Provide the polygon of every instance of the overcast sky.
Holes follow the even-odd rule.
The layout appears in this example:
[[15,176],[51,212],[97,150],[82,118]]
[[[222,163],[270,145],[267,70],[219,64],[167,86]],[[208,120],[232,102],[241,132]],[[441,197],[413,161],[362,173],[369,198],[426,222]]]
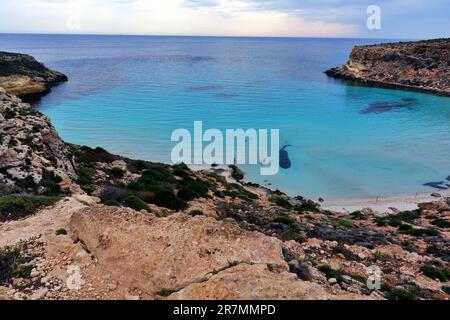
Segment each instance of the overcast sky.
[[[216,35],[342,37],[401,38],[425,38],[448,37],[450,32],[449,0],[0,0],[0,33],[69,33],[116,34],[185,35]],[[367,14],[367,7],[373,4],[381,7],[382,19],[381,30],[368,30],[366,26]]]

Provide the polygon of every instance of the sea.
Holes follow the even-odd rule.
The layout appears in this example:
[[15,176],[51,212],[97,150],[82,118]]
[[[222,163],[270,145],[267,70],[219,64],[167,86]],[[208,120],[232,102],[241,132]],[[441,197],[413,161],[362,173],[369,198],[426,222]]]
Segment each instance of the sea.
[[370,39],[278,38],[61,35],[0,34],[0,50],[30,54],[50,67],[67,75],[70,81],[53,88],[52,92],[34,103],[34,107],[50,117],[61,137],[67,142],[94,147],[99,146],[111,152],[132,158],[170,163],[172,149],[176,143],[171,141],[171,133],[178,128],[193,130],[194,121],[202,121],[204,129],[280,129],[280,146],[286,146],[291,165],[272,176],[260,176],[260,164],[242,166],[246,180],[296,195],[317,199],[354,199],[437,191],[425,183],[436,182],[442,189],[450,186],[450,161],[450,98],[406,91],[355,86],[326,76],[323,71],[345,63],[353,46],[378,43],[392,40]]

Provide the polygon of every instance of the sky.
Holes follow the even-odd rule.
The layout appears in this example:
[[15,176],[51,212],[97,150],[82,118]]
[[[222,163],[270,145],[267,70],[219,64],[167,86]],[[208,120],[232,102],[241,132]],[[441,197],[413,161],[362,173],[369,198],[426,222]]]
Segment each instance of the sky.
[[[450,19],[449,0],[0,0],[0,33],[117,34],[161,35],[265,36],[320,37],[356,37],[392,39],[424,39],[450,36]],[[381,29],[370,30],[367,26],[368,13],[367,9],[371,4],[380,7]]]

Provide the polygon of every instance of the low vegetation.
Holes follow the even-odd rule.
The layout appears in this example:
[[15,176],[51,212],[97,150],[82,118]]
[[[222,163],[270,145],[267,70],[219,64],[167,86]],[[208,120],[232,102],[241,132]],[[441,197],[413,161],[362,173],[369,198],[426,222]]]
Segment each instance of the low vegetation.
[[27,258],[22,255],[22,247],[18,246],[14,248],[7,248],[0,251],[0,284],[4,284],[8,283],[11,279],[16,277],[25,278],[29,277],[32,270],[35,266],[28,263],[32,258]]

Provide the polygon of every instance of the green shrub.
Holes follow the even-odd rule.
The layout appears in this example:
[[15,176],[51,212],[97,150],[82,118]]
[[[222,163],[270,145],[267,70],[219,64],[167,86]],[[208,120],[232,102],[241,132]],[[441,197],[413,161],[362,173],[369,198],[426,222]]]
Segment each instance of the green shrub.
[[98,162],[111,163],[119,159],[119,157],[111,154],[105,150],[99,147],[94,149],[84,146],[74,151],[75,157],[76,155],[77,162],[81,163],[90,164]]
[[421,292],[420,288],[416,286],[413,287],[409,289],[397,288],[391,288],[385,295],[386,299],[399,301],[400,300],[419,300]]
[[25,265],[21,264],[16,267],[14,274],[15,277],[20,278],[27,278],[30,276],[31,272],[37,266],[33,265]]
[[138,197],[133,195],[128,197],[123,201],[124,206],[131,208],[137,211],[143,210],[150,211],[148,205]]
[[294,210],[300,213],[309,212],[319,212],[320,210],[320,209],[319,205],[311,200],[306,200],[308,201],[304,201],[300,204],[298,204],[294,206]]
[[367,220],[367,217],[360,211],[355,211],[350,214],[352,220]]
[[382,254],[381,252],[377,250],[378,251],[373,252],[373,256],[374,260],[378,261],[378,260],[382,261],[386,261],[389,260],[389,256],[387,255]]
[[130,172],[135,173],[139,173],[149,168],[149,166],[147,162],[142,160],[133,160],[135,161],[131,161],[127,164],[127,168]]
[[346,228],[353,228],[353,224],[350,221],[343,219],[339,221],[339,225]]
[[20,257],[20,248],[16,247],[18,248],[11,249],[7,249],[1,252],[0,253],[0,283],[5,283],[11,279],[14,275],[14,272],[17,266],[18,261]]
[[258,195],[255,194],[245,189],[245,188],[238,184],[234,183],[228,183],[224,185],[226,189],[223,194],[232,198],[238,198],[243,200],[247,202],[253,202],[254,200],[259,199]]
[[172,171],[173,175],[183,178],[188,178],[190,175],[190,170],[186,164],[182,163],[178,164],[177,164],[172,167]]
[[439,236],[440,234],[441,233],[437,230],[433,228],[419,229],[417,229],[413,228],[409,230],[408,229],[407,234],[418,237],[421,236]]
[[121,179],[125,175],[126,171],[119,167],[114,167],[108,170],[108,175],[113,178],[116,179]]
[[61,228],[59,229],[57,229],[55,233],[57,235],[66,235],[68,234],[66,230],[67,229]]
[[450,277],[450,269],[443,268],[439,268],[432,266],[428,265],[422,267],[421,270],[426,276],[432,279],[439,279],[439,281],[444,282],[448,281]]
[[30,259],[24,258],[21,254],[21,247],[18,246],[14,248],[7,248],[0,252],[0,283],[4,284],[8,282],[13,278],[18,277],[23,278],[27,278],[35,267],[36,266],[27,264]]
[[47,196],[57,196],[65,194],[65,193],[61,188],[59,184],[63,181],[63,178],[57,175],[52,171],[43,170],[42,179],[42,180],[39,185],[39,186],[44,188],[43,194]]
[[200,210],[194,210],[190,212],[189,215],[194,216],[192,217],[204,215],[204,213]]
[[353,279],[365,285],[367,284],[367,279],[364,277],[360,275],[356,274],[350,274],[349,276]]
[[10,119],[15,118],[17,114],[16,113],[14,110],[7,108],[9,109],[6,109],[3,113],[3,115],[6,120]]
[[54,197],[36,196],[25,194],[18,194],[16,195],[9,195],[0,197],[0,221],[17,219],[25,217],[33,213],[38,209],[44,206],[52,205],[56,202],[57,198]]
[[271,197],[270,197],[269,201],[279,206],[289,210],[290,208],[291,210],[292,206],[290,202],[284,198],[277,196],[273,196]]
[[432,221],[432,224],[438,227],[443,228],[450,228],[450,222],[444,219],[441,219],[439,218]]
[[194,191],[190,189],[185,188],[178,190],[177,196],[181,199],[185,201],[190,201],[196,199],[198,196],[198,194]]
[[82,186],[86,186],[92,184],[93,184],[92,175],[93,177],[96,173],[96,171],[94,168],[87,166],[82,165],[82,166],[79,167],[77,171],[78,178],[77,182]]
[[333,269],[331,266],[327,265],[320,265],[318,268],[318,270],[324,273],[327,278],[328,279],[333,278],[337,279],[338,283],[342,281],[342,277],[344,274],[344,273],[338,270]]
[[163,192],[156,193],[154,199],[153,198],[153,203],[161,207],[164,207],[170,209],[180,211],[178,210],[183,210],[187,208],[187,203],[183,200],[177,197],[173,192],[167,191],[161,191]]
[[407,211],[401,212],[395,215],[390,215],[386,217],[377,217],[375,220],[378,226],[386,226],[399,227],[404,222],[412,223],[415,220],[420,218],[420,212],[417,210],[413,211]]
[[287,216],[278,216],[273,219],[273,222],[278,223],[286,224],[287,225],[291,225],[296,223],[297,221],[297,220],[291,217]]
[[414,228],[410,225],[406,224],[401,224],[398,228],[399,231],[408,231]]
[[448,249],[445,245],[443,246],[439,246],[432,244],[434,245],[428,245],[426,251],[426,253],[439,257],[443,260],[447,262],[450,262],[450,249]]
[[121,206],[121,205],[118,201],[114,200],[108,200],[102,203],[105,205],[108,206]]
[[106,204],[106,202],[110,201],[114,201],[119,203],[123,201],[128,197],[129,193],[125,190],[121,188],[113,186],[106,186],[101,191],[99,196],[102,202],[102,203]]
[[176,180],[167,167],[163,165],[159,165],[153,168],[147,169],[143,171],[141,177],[136,181],[129,184],[128,188],[135,191],[141,191],[157,193],[165,191],[168,192],[173,192],[174,186]]

